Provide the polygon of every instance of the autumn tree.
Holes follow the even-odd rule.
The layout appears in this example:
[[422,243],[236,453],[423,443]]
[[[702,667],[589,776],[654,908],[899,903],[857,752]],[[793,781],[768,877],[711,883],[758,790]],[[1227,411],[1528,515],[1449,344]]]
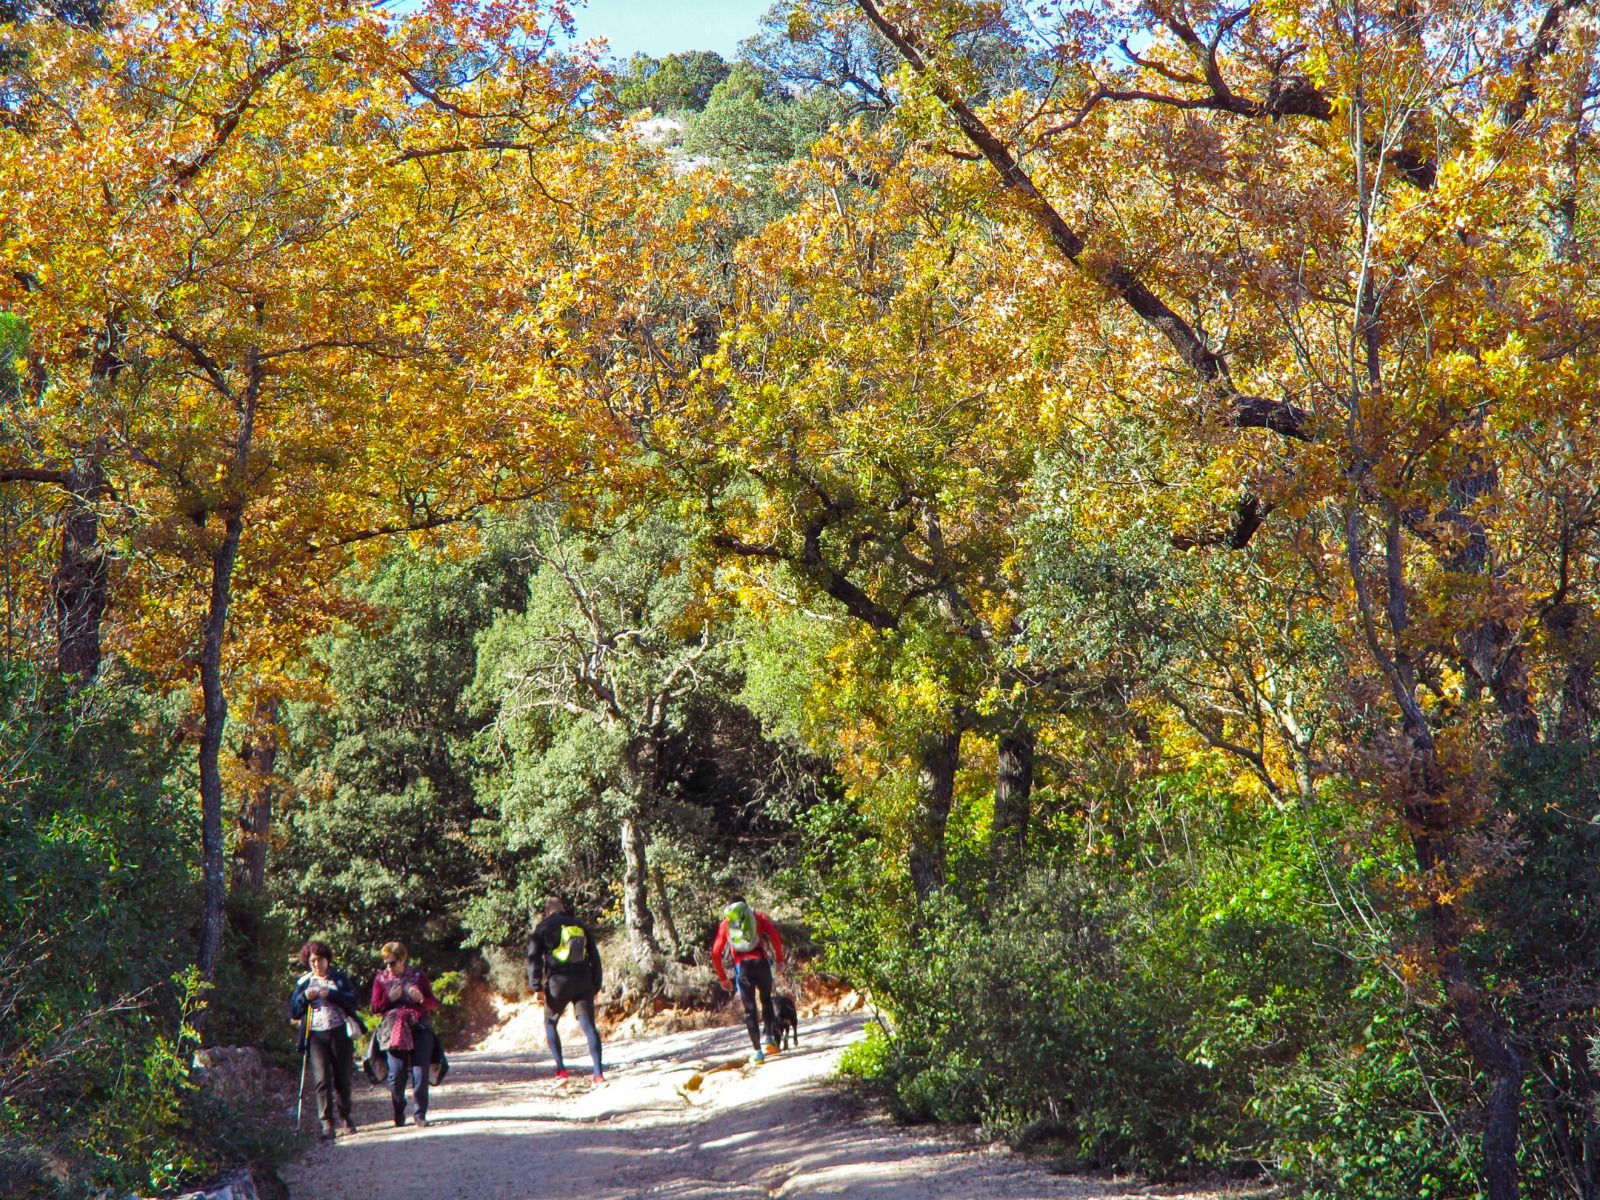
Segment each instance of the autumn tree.
[[1051,371],[1012,327],[1019,314],[1030,321],[1048,306],[1056,284],[993,252],[994,222],[973,205],[946,160],[927,158],[893,132],[856,126],[831,133],[788,177],[790,213],[739,248],[742,285],[714,371],[668,434],[700,506],[708,540],[746,572],[765,613],[793,607],[829,614],[814,708],[833,714],[817,728],[822,741],[852,747],[841,764],[877,801],[918,897],[925,900],[947,880],[946,828],[954,806],[965,736],[993,779],[990,849],[996,866],[1017,865],[1028,826],[1038,705],[1056,684],[1032,676],[1021,653],[1019,560],[1009,552],[1039,445],[1061,431]]
[[1319,594],[1359,671],[1351,685],[1383,695],[1390,723],[1366,775],[1414,847],[1413,900],[1427,916],[1433,969],[1484,1084],[1483,1173],[1492,1200],[1518,1195],[1517,1149],[1528,1055],[1542,1055],[1526,1018],[1556,996],[1529,1003],[1491,996],[1463,950],[1483,914],[1472,898],[1477,880],[1507,867],[1494,836],[1494,771],[1540,740],[1585,728],[1590,655],[1580,638],[1593,602],[1574,567],[1592,554],[1586,377],[1593,315],[1583,279],[1592,249],[1585,232],[1594,74],[1592,21],[1587,4],[1268,10],[1158,4],[1118,14],[1064,5],[1042,31],[1061,76],[1051,93],[984,99],[961,40],[1007,22],[992,6],[858,2],[861,13],[900,52],[908,126],[974,162],[1038,264],[1070,270],[1094,327],[1084,332],[1110,350],[1095,373],[1103,391],[1159,427],[1188,464],[1151,489],[1176,546],[1257,554],[1262,538],[1289,548],[1321,582]]
[[[365,5],[222,5],[198,15],[181,5],[120,10],[99,30],[42,26],[30,42],[28,99],[6,149],[8,307],[27,320],[41,373],[34,427],[64,448],[88,436],[137,553],[127,586],[132,651],[174,675],[197,674],[205,910],[199,962],[210,975],[221,947],[224,865],[222,746],[228,711],[230,620],[237,607],[291,634],[308,607],[304,583],[325,580],[349,546],[393,530],[427,528],[501,497],[539,488],[554,445],[540,434],[541,396],[504,336],[554,238],[540,156],[552,154],[551,177],[574,165],[556,151],[580,113],[591,76],[586,62],[550,52],[551,18],[532,7],[436,4],[401,22]],[[481,264],[505,253],[492,275]]]
[[[23,397],[40,385],[38,363],[14,374],[15,392],[7,397],[13,427],[4,431],[7,461],[0,468],[0,481],[45,488],[54,493],[53,523],[58,529],[58,551],[51,583],[57,668],[81,684],[92,678],[101,663],[100,626],[107,600],[109,563],[100,542],[98,507],[109,495],[100,459],[106,449],[103,441],[90,435],[59,446],[42,447],[24,414]],[[29,24],[51,20],[90,29],[102,21],[106,7],[97,0],[68,0],[64,3],[38,4],[19,0],[0,6],[0,26],[9,26],[9,35],[0,39],[0,109],[7,124],[25,129],[29,88]],[[114,359],[102,357],[100,371],[115,371]]]

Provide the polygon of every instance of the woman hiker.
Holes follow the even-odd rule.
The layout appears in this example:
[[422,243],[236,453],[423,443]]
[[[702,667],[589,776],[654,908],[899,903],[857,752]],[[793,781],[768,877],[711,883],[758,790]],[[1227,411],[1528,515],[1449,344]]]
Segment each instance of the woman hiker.
[[372,983],[371,1010],[384,1018],[377,1035],[386,1053],[395,1127],[406,1124],[405,1087],[409,1076],[413,1093],[411,1110],[419,1127],[426,1128],[429,1090],[429,1071],[434,1055],[436,1037],[430,1018],[439,1006],[425,972],[408,964],[409,954],[404,944],[397,941],[385,944],[382,949],[384,967]]
[[289,1003],[290,1015],[297,1021],[306,1017],[307,1044],[303,1049],[310,1059],[321,1124],[321,1139],[330,1141],[335,1135],[335,1100],[340,1128],[350,1134],[357,1132],[351,1116],[351,1085],[354,1049],[345,1021],[354,1018],[359,1004],[355,988],[346,973],[333,966],[333,951],[326,941],[310,940],[300,949],[299,964],[308,969],[297,981]]

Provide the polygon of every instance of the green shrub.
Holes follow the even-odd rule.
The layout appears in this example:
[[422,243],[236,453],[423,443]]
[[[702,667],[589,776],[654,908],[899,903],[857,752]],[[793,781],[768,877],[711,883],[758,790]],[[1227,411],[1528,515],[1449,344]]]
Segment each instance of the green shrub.
[[187,933],[196,916],[191,872],[198,825],[183,793],[167,782],[175,743],[160,709],[134,688],[110,675],[77,693],[19,663],[0,663],[0,777],[7,781],[6,803],[0,806],[0,1096],[0,1137],[37,1194],[75,1195],[102,1185],[161,1188],[206,1167],[205,1151],[183,1133],[189,1094],[186,1060],[199,993],[190,974],[173,978],[194,950]]
[[892,1049],[892,1039],[882,1025],[875,1022],[868,1025],[862,1037],[848,1045],[841,1054],[837,1069],[838,1073],[845,1077],[869,1082],[878,1080],[885,1075]]
[[203,1007],[203,985],[192,967],[174,977],[177,1010],[175,1026],[155,1033],[133,1052],[142,1051],[131,1070],[120,1072],[111,1084],[107,1100],[92,1111],[83,1134],[82,1149],[97,1161],[96,1178],[126,1189],[164,1191],[213,1172],[218,1165],[194,1121],[197,1089],[192,1077],[192,1057],[200,1042],[193,1021]]
[[[1135,1169],[1165,1177],[1273,1166],[1306,1179],[1327,1177],[1326,1161],[1292,1152],[1286,1140],[1307,1137],[1330,1110],[1310,1101],[1339,1092],[1339,1071],[1376,1016],[1395,999],[1357,988],[1364,976],[1338,948],[1346,934],[1332,922],[1313,831],[1297,813],[1264,820],[1208,792],[1204,780],[1176,776],[1146,797],[1134,796],[1119,840],[1086,853],[1071,826],[1055,831],[1061,857],[1016,879],[958,879],[920,909],[885,876],[880,839],[846,801],[819,804],[807,814],[806,859],[788,881],[811,898],[809,915],[826,949],[827,969],[865,987],[892,1017],[893,1036],[873,1035],[847,1058],[851,1074],[876,1082],[902,1119],[971,1122],[1014,1142],[1049,1141],[1080,1166]],[[1302,1096],[1304,1120],[1265,1100],[1275,1090]],[[1403,1108],[1378,1111],[1373,1125],[1393,1130]]]
[[[0,662],[0,776],[8,787],[0,819],[0,1195],[77,1198],[107,1192],[148,1194],[199,1181],[226,1166],[278,1157],[285,1149],[260,1112],[222,1111],[191,1079],[196,1019],[206,998],[190,963],[198,924],[195,851],[200,841],[193,795],[179,765],[172,714],[110,668],[94,686],[75,692],[23,664]],[[235,985],[227,1011],[209,1014],[214,1039],[242,1041],[269,1030],[283,997],[243,985],[261,970],[240,960],[236,939],[221,976]]]
[[1368,1200],[1462,1200],[1479,1195],[1474,1166],[1478,1153],[1467,1125],[1442,1114],[1468,1114],[1474,1109],[1470,1081],[1455,1063],[1442,1015],[1411,1004],[1388,976],[1376,975],[1362,982],[1343,1005],[1344,1012],[1371,1014],[1365,1025],[1343,1045],[1322,1044],[1287,1068],[1264,1079],[1253,1108],[1273,1133],[1273,1158],[1280,1172],[1303,1183],[1307,1200],[1336,1200],[1357,1195]]
[[470,979],[467,973],[459,971],[446,971],[431,980],[433,992],[440,1005],[433,1018],[433,1024],[441,1039],[448,1040],[459,1026],[464,1017],[462,1005]]
[[927,925],[886,960],[873,992],[896,1016],[882,1072],[896,1112],[905,1119],[980,1123],[988,1132],[1015,1140],[1047,1129],[1065,1141],[1082,1165],[1132,1167],[1166,1175],[1228,1155],[1230,1098],[1222,1092],[1223,1072],[1198,1064],[1185,1053],[1195,1043],[1193,1022],[1170,987],[1151,986],[1135,961],[1108,936],[1121,922],[1065,874],[1038,876],[1017,903],[983,915],[947,900],[937,908]]

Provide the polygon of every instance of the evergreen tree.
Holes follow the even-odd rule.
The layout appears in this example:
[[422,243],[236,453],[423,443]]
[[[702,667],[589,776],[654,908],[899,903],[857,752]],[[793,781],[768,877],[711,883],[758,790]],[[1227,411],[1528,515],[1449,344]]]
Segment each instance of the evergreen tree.
[[712,92],[702,112],[691,123],[684,146],[689,153],[736,163],[766,165],[787,162],[804,153],[846,106],[836,94],[815,90],[790,96],[770,75],[750,63],[739,62]]
[[483,724],[462,706],[461,695],[474,676],[476,638],[502,612],[523,602],[527,567],[512,545],[500,543],[462,562],[427,550],[406,550],[387,559],[358,595],[375,612],[375,625],[327,640],[318,655],[334,700],[327,706],[305,703],[288,706],[289,757],[297,786],[270,888],[300,936],[327,936],[349,962],[363,962],[381,942],[399,937],[421,954],[456,955],[462,944],[461,908],[493,866],[474,837],[474,824],[482,815],[475,793],[472,737]]
[[730,73],[730,65],[717,53],[710,51],[689,51],[669,55],[661,59],[635,53],[618,79],[617,92],[619,103],[627,110],[651,109],[659,113],[698,112],[705,107],[714,90]]

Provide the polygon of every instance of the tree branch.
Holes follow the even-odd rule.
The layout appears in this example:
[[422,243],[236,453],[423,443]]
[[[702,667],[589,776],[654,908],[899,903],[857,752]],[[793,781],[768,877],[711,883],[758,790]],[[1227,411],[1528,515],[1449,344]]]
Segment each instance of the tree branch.
[[1595,0],[1555,0],[1546,9],[1534,39],[1517,67],[1523,81],[1501,114],[1502,123],[1508,127],[1522,120],[1537,97],[1538,71],[1543,62],[1559,48],[1559,35],[1566,13],[1592,6]]
[[195,158],[187,162],[170,161],[168,165],[174,169],[167,186],[166,201],[172,203],[181,192],[222,150],[248,111],[250,102],[277,73],[301,56],[301,48],[292,44],[283,44],[274,56],[262,64],[245,79],[239,96],[223,111],[212,118],[214,134],[212,142]]
[[964,135],[993,167],[1004,186],[1062,255],[1121,300],[1164,339],[1200,380],[1234,405],[1234,424],[1240,428],[1264,428],[1291,438],[1309,440],[1308,415],[1293,405],[1240,393],[1230,377],[1225,360],[1207,345],[1192,327],[1145,284],[1128,264],[1113,261],[1105,265],[1086,260],[1086,242],[1041,192],[1013,154],[951,86],[933,71],[909,35],[884,16],[875,0],[855,0],[865,16],[898,51],[915,72],[928,82]]
[[70,480],[69,471],[30,467],[0,467],[0,483],[15,482],[25,482],[48,483],[67,486]]
[[488,139],[481,141],[448,143],[435,146],[417,148],[401,152],[385,161],[384,165],[391,167],[417,160],[482,151],[535,152],[545,149],[548,144],[497,139]]

